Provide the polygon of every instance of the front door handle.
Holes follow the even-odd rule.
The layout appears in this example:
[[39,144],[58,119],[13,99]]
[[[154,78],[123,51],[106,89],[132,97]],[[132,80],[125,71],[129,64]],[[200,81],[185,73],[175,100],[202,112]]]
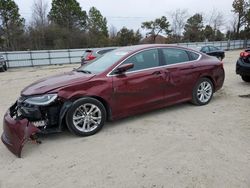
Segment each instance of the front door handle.
[[151,74],[155,75],[161,75],[163,73],[160,71],[156,71]]

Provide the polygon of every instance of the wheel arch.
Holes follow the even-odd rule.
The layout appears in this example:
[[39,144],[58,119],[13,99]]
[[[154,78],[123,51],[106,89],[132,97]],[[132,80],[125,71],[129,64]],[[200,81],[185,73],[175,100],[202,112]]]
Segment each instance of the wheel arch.
[[107,120],[111,120],[112,118],[112,111],[110,106],[106,100],[101,97],[97,96],[84,96],[86,97],[93,98],[101,102],[105,108],[107,115]]
[[[213,89],[215,90],[215,82],[214,79],[211,76],[204,76],[200,78],[206,78],[209,79],[212,83],[213,84]],[[215,91],[214,91],[215,92]]]
[[199,79],[198,78],[197,83],[199,81],[198,80],[204,78],[206,78],[210,80],[212,82],[214,91],[214,93],[216,89],[215,85],[216,87],[215,80],[211,77],[213,76],[207,75],[200,75]]

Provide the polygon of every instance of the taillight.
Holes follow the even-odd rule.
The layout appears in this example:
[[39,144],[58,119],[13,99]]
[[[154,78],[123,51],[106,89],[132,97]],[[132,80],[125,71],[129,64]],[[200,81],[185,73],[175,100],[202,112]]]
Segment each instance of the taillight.
[[86,61],[90,61],[96,58],[92,53],[89,53],[86,57],[85,61],[86,59]]
[[248,52],[242,52],[240,53],[240,57],[246,58],[244,57],[250,57],[250,53]]

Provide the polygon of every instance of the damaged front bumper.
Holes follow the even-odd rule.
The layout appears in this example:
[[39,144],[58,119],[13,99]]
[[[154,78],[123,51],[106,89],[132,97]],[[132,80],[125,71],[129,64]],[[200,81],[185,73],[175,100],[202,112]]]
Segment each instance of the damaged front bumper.
[[20,99],[14,103],[9,109],[5,115],[3,121],[3,133],[1,139],[2,141],[7,147],[10,151],[19,157],[21,157],[21,152],[24,145],[29,139],[39,144],[41,142],[37,140],[37,133],[41,134],[45,134],[56,133],[62,132],[63,128],[65,125],[63,120],[68,109],[71,107],[72,103],[73,102],[69,101],[63,103],[54,103],[48,106],[40,106],[25,104]]
[[3,133],[1,137],[2,142],[3,142],[12,153],[19,157],[21,157],[21,152],[24,145],[29,139],[33,139],[36,133],[40,132],[41,131],[26,119],[21,119],[15,118],[10,116],[10,111],[9,111],[5,114],[3,122]]

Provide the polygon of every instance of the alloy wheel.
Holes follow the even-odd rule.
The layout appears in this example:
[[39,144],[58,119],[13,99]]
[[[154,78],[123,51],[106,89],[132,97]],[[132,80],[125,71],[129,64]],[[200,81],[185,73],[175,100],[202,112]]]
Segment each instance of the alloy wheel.
[[101,122],[102,118],[102,114],[101,111],[98,106],[95,105],[90,103],[86,103],[82,105],[81,105],[77,108],[73,114],[73,123],[76,129],[82,132],[87,133],[93,131],[98,127]]
[[213,93],[213,89],[211,83],[207,81],[203,81],[203,83],[202,81],[198,87],[197,94],[197,96],[198,100],[202,103],[207,103],[210,99],[211,98]]

